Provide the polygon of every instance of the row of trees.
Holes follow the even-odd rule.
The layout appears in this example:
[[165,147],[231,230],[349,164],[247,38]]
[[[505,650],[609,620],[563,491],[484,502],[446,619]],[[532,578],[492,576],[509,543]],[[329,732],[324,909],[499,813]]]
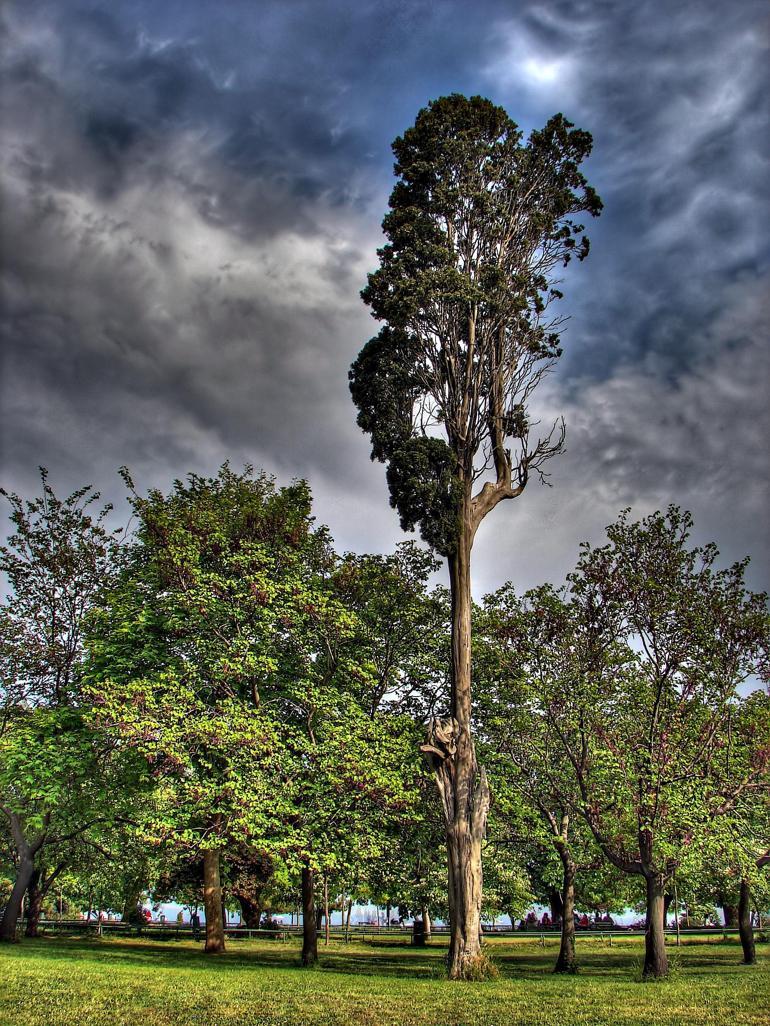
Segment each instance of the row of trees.
[[[1,555],[12,588],[2,611],[3,711],[0,751],[1,809],[9,828],[5,862],[14,880],[2,924],[3,939],[13,939],[22,898],[28,894],[28,932],[34,934],[41,907],[56,882],[73,901],[130,914],[144,893],[206,904],[206,951],[224,950],[223,897],[239,903],[245,922],[256,925],[263,911],[303,908],[305,965],[316,960],[318,913],[367,897],[423,918],[449,915],[439,808],[418,744],[423,731],[447,716],[451,605],[445,589],[428,587],[436,562],[411,542],[391,556],[337,556],[325,529],[315,527],[305,483],[279,488],[266,476],[224,468],[214,480],[191,477],[168,492],[139,496],[127,476],[137,527],[129,539],[108,532],[89,489],[59,501],[43,476],[43,495],[28,502],[10,495],[15,531]],[[648,974],[665,974],[664,911],[673,891],[741,907],[745,960],[753,960],[748,895],[767,901],[760,867],[767,861],[770,724],[767,694],[760,688],[740,699],[738,684],[767,675],[768,622],[765,599],[743,588],[744,564],[717,571],[715,548],[688,548],[689,517],[673,509],[635,524],[623,513],[602,548],[586,549],[564,589],[545,587],[519,597],[509,584],[473,609],[477,742],[487,764],[493,808],[486,839],[486,915],[520,916],[534,899],[549,902],[563,930],[558,970],[575,970],[574,906],[615,908],[646,902]]]

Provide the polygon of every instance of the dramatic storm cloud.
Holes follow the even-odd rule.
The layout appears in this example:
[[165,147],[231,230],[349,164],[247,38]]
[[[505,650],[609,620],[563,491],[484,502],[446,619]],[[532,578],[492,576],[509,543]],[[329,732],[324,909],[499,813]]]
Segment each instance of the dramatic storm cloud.
[[693,510],[700,539],[715,538],[728,559],[753,556],[752,583],[765,586],[768,567],[768,345],[766,13],[760,2],[690,4],[585,2],[360,2],[315,0],[203,3],[17,1],[5,4],[2,81],[2,355],[0,477],[4,486],[30,493],[40,463],[60,490],[91,481],[112,499],[123,496],[115,468],[128,463],[140,487],[163,486],[190,471],[213,473],[222,461],[255,463],[285,480],[302,475],[312,483],[318,518],[329,523],[340,548],[387,550],[401,537],[380,466],[371,464],[347,389],[347,366],[376,327],[357,295],[376,259],[392,176],[389,143],[431,98],[451,92],[488,95],[528,132],[559,110],[595,136],[588,174],[605,201],[605,213],[591,228],[592,256],[565,277],[565,355],[539,400],[542,418],[566,415],[569,451],[553,464],[550,490],[535,484],[485,523],[478,542],[477,593],[511,579],[524,586],[559,578],[574,563],[580,539],[600,540],[603,528],[626,505],[639,514],[676,502]]

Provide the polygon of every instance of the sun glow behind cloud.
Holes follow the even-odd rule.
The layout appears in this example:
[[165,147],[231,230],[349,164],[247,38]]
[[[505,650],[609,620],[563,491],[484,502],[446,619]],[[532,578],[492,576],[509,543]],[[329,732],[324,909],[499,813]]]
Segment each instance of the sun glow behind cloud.
[[564,76],[567,62],[563,60],[546,60],[536,57],[529,57],[523,63],[522,69],[527,78],[538,83],[554,83]]
[[520,93],[522,89],[532,94],[536,103],[541,97],[551,103],[551,97],[563,96],[570,89],[574,73],[574,61],[568,56],[545,47],[519,26],[507,26],[501,31],[496,56],[486,68],[485,76],[506,92],[515,90]]

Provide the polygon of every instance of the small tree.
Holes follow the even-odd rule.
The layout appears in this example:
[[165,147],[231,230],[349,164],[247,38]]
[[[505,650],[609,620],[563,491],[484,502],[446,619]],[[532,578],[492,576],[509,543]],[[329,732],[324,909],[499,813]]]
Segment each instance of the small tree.
[[[561,743],[560,700],[573,665],[574,653],[565,639],[570,636],[570,608],[548,585],[517,596],[510,583],[484,599],[484,610],[479,610],[476,639],[480,653],[479,663],[485,686],[478,703],[481,727],[496,781],[496,819],[503,836],[512,829],[524,834],[531,850],[533,843],[549,854],[534,858],[531,869],[543,897],[549,899],[554,915],[554,925],[561,924],[561,942],[554,973],[576,973],[575,918],[576,903],[590,888],[601,906],[625,907],[627,896],[618,897],[617,881],[609,879],[606,863],[580,813],[580,796],[569,759]],[[521,824],[522,809],[529,814],[529,821]]]
[[17,875],[0,928],[0,940],[12,941],[24,895],[30,884],[35,905],[48,878],[45,863],[50,852],[54,867],[67,865],[67,845],[95,826],[125,812],[129,776],[122,776],[117,762],[110,758],[111,742],[85,722],[83,692],[83,634],[88,613],[114,576],[118,555],[118,538],[105,527],[110,507],[91,513],[100,496],[87,486],[59,500],[48,481],[48,473],[41,468],[42,494],[30,501],[0,489],[10,505],[14,531],[0,551],[0,571],[6,575],[9,588],[0,611],[0,811],[7,822],[16,852]]
[[585,545],[576,571],[570,575],[570,600],[555,619],[546,603],[534,604],[532,617],[552,620],[551,646],[559,651],[558,672],[542,698],[543,710],[567,758],[579,795],[581,812],[605,856],[622,871],[645,879],[647,924],[644,976],[649,979],[667,974],[664,928],[665,895],[677,868],[699,862],[705,840],[721,833],[726,816],[733,818],[732,830],[752,836],[747,812],[756,796],[767,792],[770,751],[766,730],[757,732],[738,750],[731,726],[738,702],[737,687],[755,674],[767,679],[769,630],[766,595],[749,593],[744,586],[745,561],[717,571],[715,546],[688,548],[692,517],[672,506],[665,515],[657,512],[638,523],[630,522],[627,510],[608,530],[609,544],[596,550]]
[[713,824],[705,845],[701,845],[702,863],[693,882],[699,895],[712,899],[722,907],[726,926],[739,928],[744,964],[754,964],[756,960],[751,914],[752,899],[767,903],[770,892],[770,885],[765,868],[770,861],[770,694],[760,690],[755,690],[729,709],[725,743],[726,752],[721,769],[723,788],[737,791],[737,799],[727,804],[718,821]]
[[557,114],[523,146],[520,131],[503,110],[483,98],[452,95],[432,102],[393,145],[398,179],[383,226],[389,240],[362,296],[384,327],[363,349],[351,368],[350,385],[360,426],[372,436],[372,457],[387,463],[390,494],[405,530],[419,527],[422,537],[448,560],[452,606],[452,694],[450,718],[433,723],[425,750],[432,763],[442,802],[449,859],[450,977],[457,978],[478,970],[481,893],[481,845],[490,798],[486,776],[477,763],[471,732],[471,548],[481,521],[500,501],[520,496],[531,476],[543,474],[543,464],[562,449],[564,431],[561,423],[540,439],[532,437],[528,406],[532,392],[559,354],[558,321],[549,310],[560,294],[554,272],[574,255],[585,257],[589,243],[571,216],[583,211],[595,217],[602,205],[578,168],[591,149],[591,137]]

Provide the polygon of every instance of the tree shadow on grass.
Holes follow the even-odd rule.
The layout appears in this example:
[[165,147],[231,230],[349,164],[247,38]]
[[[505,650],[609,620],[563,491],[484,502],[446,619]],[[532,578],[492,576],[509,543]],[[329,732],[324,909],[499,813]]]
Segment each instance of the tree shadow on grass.
[[[334,973],[352,976],[436,980],[444,979],[446,947],[440,945],[418,948],[390,943],[369,943],[319,948],[320,963],[316,970],[301,970],[299,942],[231,941],[223,956],[206,956],[200,946],[188,942],[140,940],[115,940],[42,938],[36,941],[26,941],[13,952],[22,958],[26,952],[39,959],[97,966],[107,971],[111,966],[193,972],[214,970],[225,974],[259,968],[275,971]],[[565,979],[552,974],[557,952],[553,949],[523,949],[490,944],[489,952],[504,981]],[[638,979],[641,967],[642,949],[609,949],[578,952],[579,978],[600,978],[627,984]],[[696,978],[715,970],[735,976],[762,970],[741,965],[736,951],[694,953],[691,948],[682,956],[679,971]],[[674,950],[669,950],[670,959],[676,957]]]
[[[205,955],[201,947],[169,941],[164,942],[112,940],[63,940],[56,938],[42,938],[36,941],[28,941],[16,951],[22,958],[26,950],[35,957],[53,961],[106,966],[197,971],[207,971],[214,968],[224,973],[259,967],[268,969],[301,971],[299,944],[266,943],[257,947],[243,947],[237,942],[230,942],[224,955]],[[362,949],[320,950],[320,962],[317,969],[306,971],[331,972],[371,976],[394,976],[425,979],[444,976],[444,950],[421,949],[420,954],[404,952],[401,956],[388,945],[375,949],[371,951]]]
[[627,982],[633,979],[639,962],[639,952],[620,952],[609,949],[598,952],[578,952],[577,964],[578,970],[577,974],[554,974],[553,969],[556,962],[558,952],[554,949],[536,952],[531,952],[496,950],[493,946],[489,952],[493,960],[500,970],[503,977],[510,980],[523,979],[542,979],[550,977],[555,980],[585,977],[600,977],[617,982]]

